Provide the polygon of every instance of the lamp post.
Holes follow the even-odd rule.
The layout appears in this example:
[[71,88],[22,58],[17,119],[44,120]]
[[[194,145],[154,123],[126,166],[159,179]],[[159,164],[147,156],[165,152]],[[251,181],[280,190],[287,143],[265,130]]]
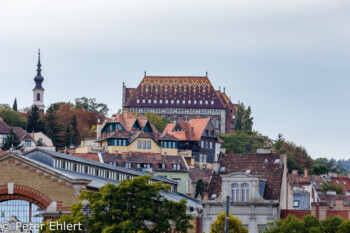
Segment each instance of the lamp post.
[[230,196],[227,195],[226,198],[226,220],[225,229],[225,233],[229,233],[229,214],[230,200],[231,200]]
[[83,206],[82,211],[82,212],[85,216],[86,214],[86,227],[85,232],[88,233],[88,218],[91,217],[92,213],[91,209],[89,208],[89,204],[87,203]]

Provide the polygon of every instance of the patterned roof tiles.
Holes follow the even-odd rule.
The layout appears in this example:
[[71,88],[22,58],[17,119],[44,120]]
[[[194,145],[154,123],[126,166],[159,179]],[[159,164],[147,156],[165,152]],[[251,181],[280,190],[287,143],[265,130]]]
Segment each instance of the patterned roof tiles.
[[[145,76],[141,82],[128,99],[128,94],[126,94],[126,100],[125,107],[170,107],[193,108],[198,108],[221,109],[225,107],[219,97],[212,85],[208,77],[182,76]],[[201,100],[203,104],[199,104]],[[193,102],[197,100],[197,103]],[[168,103],[165,102],[167,99]]]

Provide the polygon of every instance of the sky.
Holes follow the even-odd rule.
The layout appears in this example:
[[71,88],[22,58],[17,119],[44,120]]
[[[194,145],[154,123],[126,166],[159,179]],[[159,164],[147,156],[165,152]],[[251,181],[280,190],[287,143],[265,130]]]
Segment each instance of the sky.
[[146,69],[148,75],[204,76],[206,71],[215,89],[224,88],[234,103],[242,102],[252,108],[255,130],[274,139],[281,133],[287,139],[305,147],[313,158],[320,157],[350,159],[350,90],[350,0],[295,0],[291,1],[271,0],[218,0],[214,1],[202,0],[98,0],[0,0],[0,103],[12,104],[16,97],[20,109],[31,105],[38,51],[40,47],[44,82],[46,106],[59,101],[74,101],[75,98],[85,96],[107,104],[111,114],[121,108],[123,80],[127,87],[137,87]]

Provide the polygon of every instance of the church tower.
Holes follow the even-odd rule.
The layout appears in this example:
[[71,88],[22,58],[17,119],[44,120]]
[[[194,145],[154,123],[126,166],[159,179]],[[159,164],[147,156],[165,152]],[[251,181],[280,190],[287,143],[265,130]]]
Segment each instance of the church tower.
[[40,112],[44,113],[45,108],[44,101],[44,93],[45,89],[42,87],[42,83],[44,80],[44,79],[41,74],[41,69],[40,54],[40,50],[39,48],[38,59],[37,70],[37,74],[35,78],[34,77],[35,85],[35,86],[33,90],[33,106],[37,106],[38,107]]

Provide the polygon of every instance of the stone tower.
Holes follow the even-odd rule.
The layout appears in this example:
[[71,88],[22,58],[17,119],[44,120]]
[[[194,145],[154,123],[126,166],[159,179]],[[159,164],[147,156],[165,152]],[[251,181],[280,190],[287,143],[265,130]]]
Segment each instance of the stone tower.
[[37,74],[35,78],[34,77],[35,85],[35,86],[33,90],[33,106],[37,106],[39,109],[39,111],[44,113],[45,108],[44,101],[44,93],[45,89],[42,87],[42,83],[44,80],[44,79],[41,74],[41,69],[40,54],[40,50],[39,48],[38,59],[37,70]]

